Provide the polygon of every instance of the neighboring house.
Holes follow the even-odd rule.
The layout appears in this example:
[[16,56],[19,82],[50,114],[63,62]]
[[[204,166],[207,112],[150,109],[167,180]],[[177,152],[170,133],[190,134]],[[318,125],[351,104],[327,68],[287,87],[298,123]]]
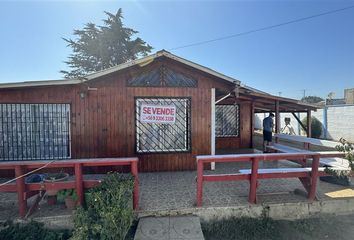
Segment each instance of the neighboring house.
[[[233,150],[243,148],[251,148],[253,144],[254,112],[310,112],[316,108],[296,100],[274,96],[243,85],[237,80],[172,54],[163,50],[138,60],[122,64],[87,76],[83,79],[58,80],[0,84],[0,161],[51,159],[111,157],[120,157],[139,156],[139,171],[171,171],[196,169],[195,155],[214,154],[218,150]],[[280,130],[280,125],[277,118],[276,123]]]

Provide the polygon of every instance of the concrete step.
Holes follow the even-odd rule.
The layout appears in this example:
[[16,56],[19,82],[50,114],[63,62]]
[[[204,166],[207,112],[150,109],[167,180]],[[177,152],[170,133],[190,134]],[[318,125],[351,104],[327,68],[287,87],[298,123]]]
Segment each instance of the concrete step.
[[183,240],[204,240],[204,237],[201,228],[199,217],[193,216],[177,216],[172,217],[148,217],[140,218],[134,240]]

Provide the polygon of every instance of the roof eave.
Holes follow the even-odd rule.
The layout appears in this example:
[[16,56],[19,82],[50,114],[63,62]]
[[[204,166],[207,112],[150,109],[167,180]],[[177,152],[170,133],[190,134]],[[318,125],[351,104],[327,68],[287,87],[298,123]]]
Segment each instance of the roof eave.
[[0,89],[11,88],[31,87],[45,86],[62,85],[71,85],[78,84],[82,82],[82,80],[74,79],[69,79],[67,80],[56,80],[38,81],[29,81],[23,82],[5,83],[0,83]]

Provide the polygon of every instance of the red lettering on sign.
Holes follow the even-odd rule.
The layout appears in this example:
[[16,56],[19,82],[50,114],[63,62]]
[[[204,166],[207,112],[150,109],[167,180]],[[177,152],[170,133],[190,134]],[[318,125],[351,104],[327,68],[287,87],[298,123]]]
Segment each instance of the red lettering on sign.
[[151,108],[149,107],[143,107],[143,113],[146,114],[151,114]]

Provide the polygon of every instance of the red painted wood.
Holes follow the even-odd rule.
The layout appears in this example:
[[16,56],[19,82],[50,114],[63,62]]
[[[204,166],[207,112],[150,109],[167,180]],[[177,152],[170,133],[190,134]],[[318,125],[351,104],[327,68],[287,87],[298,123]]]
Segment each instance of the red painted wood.
[[251,120],[251,129],[250,133],[251,131],[250,138],[250,148],[254,148],[254,139],[253,134],[254,136],[255,122],[255,103],[253,100],[251,104],[251,110],[250,108],[251,114],[250,118]]
[[197,164],[197,207],[201,207],[202,206],[203,188],[203,163],[202,161],[198,161]]
[[24,218],[26,214],[27,204],[27,202],[25,198],[25,193],[26,189],[25,185],[25,181],[23,177],[19,177],[21,176],[25,173],[24,172],[23,166],[16,166],[15,169],[15,176],[21,178],[16,179],[17,192],[19,209],[19,213],[21,218]]
[[[74,167],[75,164],[78,163],[82,164],[84,167],[89,166],[105,166],[126,165],[130,165],[132,161],[133,162],[138,162],[138,158],[136,157],[132,157],[128,158],[103,158],[81,159],[59,160],[58,160],[48,165],[48,168],[57,168]],[[51,161],[10,161],[8,162],[0,162],[0,169],[14,169],[15,166],[26,166],[27,169],[35,169],[41,167]]]
[[308,172],[291,172],[287,173],[258,173],[258,179],[263,179],[280,178],[291,178],[306,177],[310,177],[310,173]]
[[218,155],[214,156],[210,155],[201,156],[197,156],[197,161],[203,161],[203,163],[218,162],[230,162],[245,161],[249,161],[251,157],[252,158],[260,160],[283,160],[281,159],[297,160],[307,158],[312,158],[313,155],[318,153],[277,153],[265,154],[259,153],[261,154],[244,154],[234,155],[236,154],[230,155]]
[[319,159],[319,155],[315,155],[314,154],[312,163],[311,180],[311,186],[310,191],[308,195],[309,200],[314,200],[316,196],[316,188],[318,176]]
[[252,163],[252,167],[250,181],[249,198],[249,202],[252,203],[256,203],[256,195],[257,185],[258,167],[258,159],[251,159]]
[[203,181],[227,181],[244,180],[250,180],[250,178],[249,174],[224,174],[220,175],[203,175]]
[[17,192],[17,188],[16,184],[11,183],[3,186],[0,186],[0,192]]
[[133,208],[136,210],[138,210],[139,200],[139,186],[138,173],[138,169],[137,162],[133,162],[131,165],[131,172],[134,177],[134,182],[133,199]]
[[303,186],[307,192],[309,194],[311,186],[311,184],[310,177],[299,177],[299,179],[301,182]]
[[84,203],[84,191],[83,182],[82,169],[82,165],[80,163],[76,163],[78,164],[75,164],[75,187],[78,197],[79,203],[82,207]]
[[44,183],[34,183],[26,184],[26,186],[29,191],[44,190],[57,190],[70,189],[75,188],[75,181],[64,181],[62,182]]
[[[258,179],[277,178],[290,178],[295,177],[300,179],[302,183],[310,182],[309,186],[305,186],[309,193],[308,197],[311,201],[315,199],[316,191],[316,183],[319,175],[323,176],[328,174],[318,172],[320,154],[315,152],[313,153],[290,153],[256,154],[228,155],[219,155],[197,156],[197,207],[202,207],[203,181],[221,181],[244,180],[248,179],[250,181],[249,198],[249,203],[256,203],[256,194],[258,182]],[[313,158],[312,168],[311,172],[304,171],[302,172],[274,173],[258,173],[258,164],[259,160],[278,160],[283,159],[298,160],[302,160],[307,158]],[[251,174],[235,174],[203,175],[203,166],[205,163],[216,162],[236,162],[239,161],[251,161],[252,165]]]
[[[26,186],[29,191],[43,190],[55,190],[72,189],[76,187],[76,185],[75,181],[65,181],[65,182],[45,183],[36,183],[26,184]],[[98,186],[101,182],[101,180],[84,180],[83,183],[84,188],[90,188]]]
[[241,147],[241,139],[238,137],[217,137],[216,140],[216,150],[225,150],[236,149],[240,149]]
[[[110,166],[131,165],[131,171],[135,179],[134,181],[133,200],[134,209],[138,209],[139,190],[138,181],[138,158],[125,158],[119,159],[115,158],[95,159],[64,160],[61,160],[52,164],[48,164],[47,169],[55,168],[70,167],[75,169],[75,181],[68,181],[49,183],[35,183],[25,184],[24,177],[22,177],[16,180],[16,185],[12,183],[2,186],[0,186],[0,192],[18,192],[18,200],[20,215],[21,217],[25,217],[27,206],[26,198],[30,197],[36,192],[42,190],[58,190],[75,188],[78,195],[80,204],[84,204],[84,188],[90,188],[98,186],[101,181],[99,180],[83,180],[82,166]],[[27,161],[17,161],[15,162],[1,162],[0,167],[3,169],[15,169],[15,173],[16,177],[21,176],[25,173],[24,168],[28,169],[41,167],[50,161],[37,161],[33,162]]]

